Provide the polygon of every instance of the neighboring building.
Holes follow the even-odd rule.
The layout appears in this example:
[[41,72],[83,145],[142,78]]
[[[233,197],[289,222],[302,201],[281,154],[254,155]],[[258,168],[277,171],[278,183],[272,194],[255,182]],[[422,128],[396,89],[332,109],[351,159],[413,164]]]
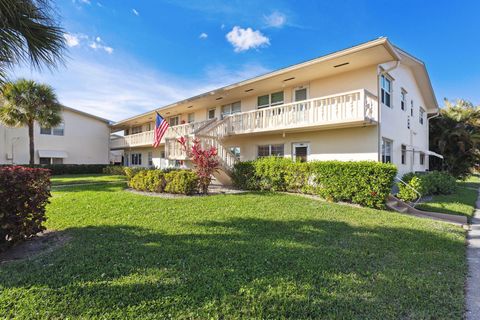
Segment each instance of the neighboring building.
[[[62,124],[54,128],[41,128],[36,122],[34,130],[35,160],[36,164],[109,164],[109,144],[110,134],[109,121],[68,107],[63,107],[62,114]],[[0,164],[29,164],[29,144],[28,131],[27,127],[11,128],[0,125]]]
[[[176,140],[180,135],[197,136],[204,143],[217,147],[226,173],[237,160],[250,160],[269,155],[289,157],[298,161],[323,160],[369,160],[391,162],[398,166],[399,174],[411,171],[428,171],[428,157],[432,155],[428,147],[428,116],[437,113],[438,105],[424,63],[393,45],[385,37],[372,41],[215,90],[115,123],[112,127],[112,132],[124,131],[124,137],[115,139],[111,144],[112,150],[124,150],[124,164],[130,166],[179,166],[186,157]],[[152,148],[154,123],[156,110],[173,126],[168,130],[159,149]]]

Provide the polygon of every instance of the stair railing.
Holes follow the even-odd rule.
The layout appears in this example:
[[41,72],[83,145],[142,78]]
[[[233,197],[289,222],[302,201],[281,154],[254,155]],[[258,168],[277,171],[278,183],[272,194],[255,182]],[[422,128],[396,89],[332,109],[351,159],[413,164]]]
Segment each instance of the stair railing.
[[395,177],[395,181],[396,180],[404,185],[416,193],[418,197],[417,198],[415,202],[411,205],[414,209],[417,204],[418,204],[422,197],[422,195],[418,190],[414,188],[409,184],[407,183],[403,180],[401,178]]

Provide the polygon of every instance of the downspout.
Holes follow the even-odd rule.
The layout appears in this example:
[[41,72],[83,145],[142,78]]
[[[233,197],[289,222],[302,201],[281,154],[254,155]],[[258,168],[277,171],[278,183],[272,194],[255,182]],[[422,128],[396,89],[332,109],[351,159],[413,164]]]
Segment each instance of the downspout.
[[[428,150],[430,150],[430,139],[429,141],[430,133],[430,120],[435,118],[439,116],[440,116],[440,111],[437,111],[435,114],[429,117],[427,117],[427,140]],[[428,157],[428,171],[430,171],[430,154]],[[443,158],[442,160],[441,166],[443,169]]]
[[395,69],[399,67],[400,63],[400,60],[393,60],[396,61],[395,65],[385,70],[379,65],[377,71],[377,97],[378,115],[377,136],[377,147],[378,161],[381,162],[381,156],[382,158],[381,151],[381,112],[382,108],[381,97],[381,86],[380,79],[382,75],[386,74]]

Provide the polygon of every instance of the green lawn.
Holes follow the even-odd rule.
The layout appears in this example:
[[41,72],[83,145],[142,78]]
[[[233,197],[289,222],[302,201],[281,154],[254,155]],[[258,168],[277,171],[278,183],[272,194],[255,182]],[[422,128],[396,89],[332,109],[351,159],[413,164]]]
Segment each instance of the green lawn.
[[449,195],[441,195],[433,196],[432,199],[424,203],[418,205],[417,207],[422,210],[467,216],[470,219],[473,215],[478,194],[478,189],[480,186],[480,177],[473,176],[464,181],[458,182],[458,187],[456,193]]
[[116,175],[96,174],[77,174],[75,175],[59,175],[51,177],[52,185],[54,186],[74,184],[97,183],[110,182],[123,181],[127,180],[125,176]]
[[267,193],[227,195],[173,199],[147,197],[125,192],[123,183],[66,187],[53,191],[52,201],[48,208],[48,228],[66,232],[73,238],[63,247],[28,261],[0,265],[0,318],[39,319],[77,318],[196,319],[268,318],[417,319],[462,319],[464,310],[465,248],[465,233],[460,227],[389,212],[331,204],[292,195]]

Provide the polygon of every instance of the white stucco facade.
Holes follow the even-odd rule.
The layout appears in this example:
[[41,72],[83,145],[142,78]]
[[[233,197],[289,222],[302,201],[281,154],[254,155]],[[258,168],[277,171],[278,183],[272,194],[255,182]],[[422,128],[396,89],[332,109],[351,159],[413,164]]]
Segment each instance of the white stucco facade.
[[[108,121],[70,108],[64,108],[62,111],[63,125],[58,128],[55,132],[46,130],[42,132],[40,126],[36,122],[34,129],[35,155],[35,164],[48,162],[52,163],[75,164],[109,164],[109,148],[110,130]],[[0,164],[29,164],[29,145],[28,130],[26,127],[16,128],[11,128],[0,125]],[[63,135],[61,129],[63,126]]]

